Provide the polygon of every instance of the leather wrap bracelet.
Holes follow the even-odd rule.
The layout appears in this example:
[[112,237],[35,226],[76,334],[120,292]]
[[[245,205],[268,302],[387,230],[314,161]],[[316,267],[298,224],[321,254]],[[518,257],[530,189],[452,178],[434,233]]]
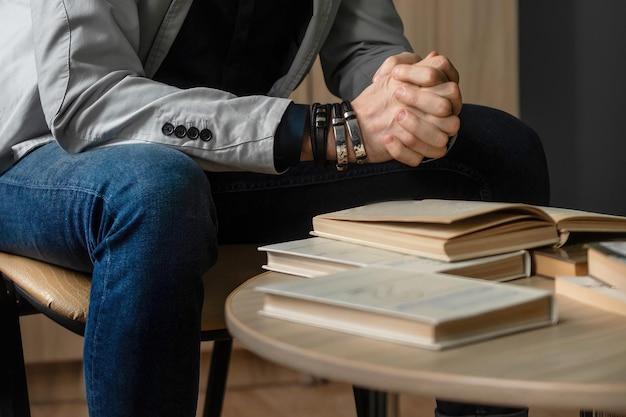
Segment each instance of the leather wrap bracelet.
[[311,109],[310,134],[313,157],[318,169],[323,170],[326,166],[326,144],[329,127],[328,122],[330,115],[330,106],[317,103],[313,104]]
[[363,164],[367,162],[367,155],[363,143],[360,128],[357,120],[356,115],[348,101],[342,101],[341,106],[343,111],[343,115],[348,132],[348,136],[351,142],[355,155],[357,164]]
[[342,109],[340,104],[336,103],[333,106],[332,124],[335,137],[335,141],[337,156],[337,160],[336,167],[337,171],[343,171],[347,169],[348,163],[348,153],[344,120],[342,116]]
[[344,171],[348,168],[349,158],[348,146],[352,146],[355,154],[357,164],[363,164],[367,162],[367,156],[356,115],[348,101],[343,101],[342,103],[326,104],[314,103],[311,107],[309,119],[309,132],[313,157],[318,169],[325,170],[326,164],[327,136],[331,126],[334,134],[337,157],[336,167],[337,171]]

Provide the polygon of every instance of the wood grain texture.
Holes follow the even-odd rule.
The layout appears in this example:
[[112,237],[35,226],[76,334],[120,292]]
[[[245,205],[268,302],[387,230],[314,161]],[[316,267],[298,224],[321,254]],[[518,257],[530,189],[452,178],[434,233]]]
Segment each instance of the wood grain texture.
[[[623,359],[626,352],[626,321],[621,317],[559,297],[560,323],[554,326],[516,334],[441,352],[433,352],[264,317],[257,314],[262,304],[262,294],[253,290],[254,285],[263,282],[302,279],[275,273],[266,273],[232,293],[227,302],[227,324],[232,334],[246,347],[264,358],[301,371],[340,382],[357,383],[368,388],[473,402],[499,402],[515,406],[527,405],[559,408],[600,409],[626,413],[626,363]],[[553,285],[552,280],[534,277],[515,281],[519,284],[544,287]]]

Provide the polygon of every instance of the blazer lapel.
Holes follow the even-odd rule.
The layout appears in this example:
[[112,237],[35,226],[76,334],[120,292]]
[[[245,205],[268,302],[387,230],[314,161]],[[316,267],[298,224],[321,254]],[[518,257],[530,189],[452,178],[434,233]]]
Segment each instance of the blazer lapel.
[[288,97],[295,89],[310,70],[333,24],[338,8],[340,4],[340,0],[313,0],[313,16],[309,23],[301,45],[286,75],[282,77],[274,83],[268,94],[277,97]]

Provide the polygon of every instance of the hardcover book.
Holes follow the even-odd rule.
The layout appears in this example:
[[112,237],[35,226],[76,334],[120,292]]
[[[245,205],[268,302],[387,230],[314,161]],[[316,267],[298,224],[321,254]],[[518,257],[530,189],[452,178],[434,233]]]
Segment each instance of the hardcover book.
[[530,256],[527,251],[522,250],[504,254],[490,256],[455,262],[446,262],[342,241],[317,237],[303,239],[262,246],[258,249],[267,254],[267,263],[262,267],[265,269],[309,278],[354,268],[359,268],[376,265],[416,272],[440,272],[474,278],[501,281],[505,281],[530,276],[531,270]]
[[545,246],[564,246],[572,233],[626,233],[626,217],[595,213],[577,210],[535,206],[526,204],[455,200],[430,200],[387,201],[319,215],[313,218],[313,235],[351,242],[446,261],[455,261]]
[[271,317],[383,340],[436,350],[457,346],[520,331],[553,324],[557,322],[557,312],[551,291],[525,287],[519,285],[474,279],[438,273],[416,273],[402,270],[368,266],[310,279],[303,279],[260,286],[256,289],[264,293],[264,304],[259,314]]

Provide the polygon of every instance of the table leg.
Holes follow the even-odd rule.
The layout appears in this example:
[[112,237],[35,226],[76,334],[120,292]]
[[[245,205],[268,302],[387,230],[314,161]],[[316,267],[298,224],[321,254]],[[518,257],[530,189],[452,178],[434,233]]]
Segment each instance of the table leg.
[[607,412],[600,411],[596,410],[580,410],[579,415],[581,417],[626,417],[626,415],[622,414],[618,414]]
[[353,389],[357,414],[357,417],[387,417],[387,393],[378,391],[361,388],[354,386]]

